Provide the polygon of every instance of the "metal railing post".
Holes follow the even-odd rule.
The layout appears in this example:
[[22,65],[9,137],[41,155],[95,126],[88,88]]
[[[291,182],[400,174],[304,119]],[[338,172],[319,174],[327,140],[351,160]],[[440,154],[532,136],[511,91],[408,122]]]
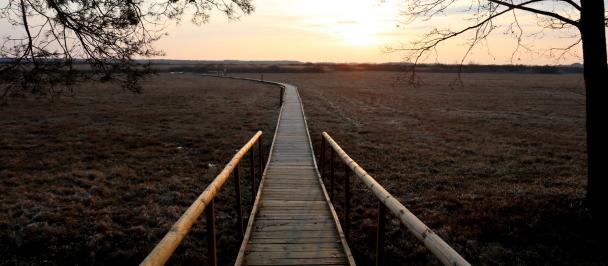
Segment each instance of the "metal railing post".
[[256,196],[255,183],[255,167],[254,154],[255,154],[253,149],[251,149],[250,154],[250,169],[251,189],[251,204],[253,205],[255,201]]
[[262,136],[260,136],[260,137],[258,140],[258,153],[259,165],[259,177],[261,181],[262,177],[264,170],[264,157]]
[[378,221],[377,230],[377,234],[376,257],[376,266],[383,266],[384,252],[385,233],[386,215],[386,208],[382,201],[378,201],[378,216],[377,223]]
[[207,207],[206,213],[207,231],[207,241],[208,245],[207,258],[209,266],[217,266],[217,255],[216,251],[217,247],[216,243],[215,224],[215,213],[214,200],[212,199],[209,203]]
[[331,149],[330,150],[330,199],[333,200],[334,196],[334,169],[335,153],[333,148]]
[[326,142],[324,136],[321,136],[321,144],[320,159],[320,173],[322,177],[325,175],[325,152],[326,154],[325,150]]
[[347,240],[350,240],[350,170],[347,164],[344,164],[344,224],[344,233]]
[[239,235],[240,239],[242,239],[244,235],[243,225],[242,204],[241,195],[240,182],[239,165],[237,164],[234,169],[234,175],[233,173],[235,185],[235,197],[237,217],[237,228]]
[[286,89],[282,86],[280,86],[280,106],[282,106],[284,101],[284,89]]
[[429,228],[383,187],[348,155],[327,133],[323,131],[322,135],[331,150],[335,152],[342,162],[347,165],[353,175],[363,182],[363,183],[379,201],[378,212],[377,245],[376,252],[377,265],[383,265],[386,218],[386,214],[387,210],[397,217],[404,226],[415,236],[445,265],[471,266],[468,262],[441,238]]
[[[252,187],[255,191],[255,170],[254,151],[256,142],[261,138],[263,132],[259,131],[232,157],[230,161],[188,208],[159,242],[140,264],[142,266],[158,266],[165,265],[173,253],[198,219],[204,212],[206,217],[207,229],[206,233],[208,245],[208,264],[213,266],[217,265],[217,248],[214,200],[220,190],[227,181],[233,176],[235,180],[236,206],[238,216],[237,219],[240,226],[241,237],[243,233],[242,194],[240,186],[240,178],[239,163],[251,150],[250,166],[252,178]],[[255,195],[252,195],[252,199],[255,199]]]

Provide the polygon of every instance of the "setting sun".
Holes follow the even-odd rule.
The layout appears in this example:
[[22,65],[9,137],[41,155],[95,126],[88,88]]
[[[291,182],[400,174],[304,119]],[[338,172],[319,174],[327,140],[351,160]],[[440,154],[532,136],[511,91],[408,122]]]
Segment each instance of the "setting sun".
[[390,31],[394,29],[395,21],[395,11],[399,9],[395,6],[395,2],[388,2],[352,1],[346,5],[342,5],[335,8],[344,10],[332,20],[323,20],[321,24],[327,32],[347,45],[358,46],[365,46],[378,45],[386,41],[379,37],[380,33]]
[[346,43],[350,45],[361,46],[374,45],[382,43],[377,36],[375,30],[371,25],[359,22],[354,22],[349,24],[338,24],[335,30],[336,36]]

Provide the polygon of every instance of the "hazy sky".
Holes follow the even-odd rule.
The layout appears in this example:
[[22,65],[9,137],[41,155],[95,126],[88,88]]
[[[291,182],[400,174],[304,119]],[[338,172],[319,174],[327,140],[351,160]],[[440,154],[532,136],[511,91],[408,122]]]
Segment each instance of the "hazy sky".
[[[221,12],[212,14],[210,22],[201,26],[193,25],[187,16],[179,25],[171,23],[166,30],[169,34],[154,45],[166,53],[165,59],[189,59],[212,60],[234,59],[243,60],[295,60],[313,62],[391,62],[402,61],[406,54],[402,52],[386,53],[386,47],[397,47],[406,46],[434,28],[443,29],[450,27],[455,30],[470,24],[469,15],[458,12],[465,7],[456,5],[444,15],[439,15],[428,21],[415,21],[404,25],[405,18],[399,15],[404,8],[402,0],[253,0],[256,8],[254,13],[236,20],[228,20]],[[560,64],[580,62],[580,58],[569,56],[559,62],[547,55],[548,48],[565,47],[577,39],[570,38],[577,33],[569,31],[544,32],[526,40],[525,45],[537,53],[518,53],[512,57],[516,41],[503,33],[507,30],[503,28],[497,30],[492,37],[468,56],[465,62],[496,64],[512,63],[535,64]],[[467,35],[443,45],[433,54],[426,58],[426,62],[458,63],[465,54]],[[520,11],[517,16],[527,34],[538,32],[537,17]],[[11,28],[3,19],[0,28],[2,36],[24,34],[21,28]],[[504,25],[511,23],[512,17],[505,17],[496,23]],[[469,1],[456,1],[458,5]],[[580,53],[580,46],[573,50]]]
[[[221,14],[214,14],[210,22],[201,26],[192,25],[186,18],[180,25],[172,26],[168,29],[169,35],[156,45],[166,52],[166,58],[179,59],[218,59],[263,60],[295,60],[317,62],[331,61],[336,62],[376,62],[401,61],[406,54],[397,52],[387,54],[384,47],[398,47],[409,43],[435,27],[440,28],[456,25],[466,25],[466,15],[449,12],[449,15],[439,16],[427,22],[419,21],[407,24],[399,22],[405,20],[400,15],[402,1],[396,0],[255,0],[256,11],[252,15],[243,17],[237,21],[230,21]],[[500,29],[493,38],[472,53],[464,62],[489,63],[510,63],[512,53],[516,43],[514,39],[506,37]],[[432,62],[455,63],[460,61],[466,47],[464,43],[466,39],[462,38],[450,42],[439,49],[437,56],[433,55],[426,60]],[[538,37],[529,39],[526,44],[530,47],[540,49],[567,46],[573,41],[569,38],[564,38],[574,32],[563,32],[558,35],[546,32]],[[570,57],[558,62],[546,55],[525,53],[514,56],[514,63],[542,64],[579,62],[580,58]],[[531,34],[537,30],[535,17],[521,13],[518,17]]]

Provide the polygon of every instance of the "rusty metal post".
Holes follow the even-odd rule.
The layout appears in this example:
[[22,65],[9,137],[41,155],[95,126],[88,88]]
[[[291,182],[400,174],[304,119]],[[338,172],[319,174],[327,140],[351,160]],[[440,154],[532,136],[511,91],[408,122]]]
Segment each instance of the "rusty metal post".
[[240,182],[239,165],[237,164],[234,169],[234,174],[233,172],[234,177],[235,187],[235,195],[237,218],[237,231],[239,234],[240,239],[242,239],[244,235],[243,225],[242,204],[241,195]]
[[324,137],[322,135],[321,138],[320,160],[320,173],[322,178],[325,174],[325,152],[326,154],[325,150],[326,142]]
[[250,168],[251,188],[251,204],[253,205],[255,201],[256,196],[255,183],[255,172],[254,149],[252,148],[250,152]]
[[207,241],[208,245],[207,258],[209,266],[217,266],[217,254],[216,250],[217,248],[216,242],[215,225],[215,215],[214,200],[211,200],[207,206],[206,214],[207,230]]
[[330,199],[333,200],[334,194],[334,167],[335,153],[333,148],[331,149],[330,150]]
[[344,233],[347,240],[348,241],[350,237],[350,170],[347,164],[344,164]]
[[259,169],[259,173],[260,183],[261,181],[264,170],[264,157],[263,144],[263,140],[261,135],[260,138],[258,140],[258,149]]
[[386,215],[386,208],[382,201],[378,201],[378,216],[377,223],[378,221],[377,230],[377,234],[376,257],[376,266],[383,266],[384,252],[385,235]]

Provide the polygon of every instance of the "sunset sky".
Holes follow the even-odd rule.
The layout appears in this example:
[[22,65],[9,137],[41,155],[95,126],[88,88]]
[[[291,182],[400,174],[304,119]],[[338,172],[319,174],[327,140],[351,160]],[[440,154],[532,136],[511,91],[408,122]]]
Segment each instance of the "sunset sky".
[[[458,12],[458,5],[446,15],[436,17],[429,21],[417,21],[407,24],[403,23],[404,17],[400,16],[403,1],[395,0],[382,1],[378,0],[255,0],[256,11],[251,16],[244,16],[237,21],[230,21],[221,14],[213,14],[210,22],[201,26],[192,25],[187,19],[168,28],[169,35],[156,44],[167,53],[165,58],[178,59],[206,59],[215,60],[228,59],[251,60],[295,60],[315,62],[378,62],[401,61],[405,54],[400,52],[386,53],[386,47],[397,47],[406,45],[435,27],[444,28],[453,25],[466,25],[466,15]],[[574,32],[561,32],[557,34],[546,32],[540,37],[528,39],[527,45],[541,50],[540,54],[527,53],[515,56],[513,63],[538,64],[570,63],[579,62],[579,58],[569,57],[559,62],[541,53],[544,48],[568,46],[573,40],[567,37]],[[515,46],[515,40],[504,35],[502,30],[498,30],[488,42],[474,51],[464,62],[500,64],[511,63],[511,55]],[[466,39],[462,38],[450,42],[440,48],[437,56],[433,55],[426,60],[429,62],[458,63],[462,57],[466,47],[464,43]],[[524,26],[532,33],[538,31],[535,17],[522,12],[518,16]],[[503,19],[508,23],[510,18]]]
[[[307,62],[402,62],[407,53],[401,52],[386,53],[386,48],[406,47],[434,28],[456,30],[471,24],[471,14],[461,12],[469,1],[456,1],[452,8],[428,21],[417,20],[407,24],[400,12],[406,8],[403,0],[253,0],[256,9],[254,13],[231,21],[219,12],[214,12],[209,23],[198,26],[190,22],[190,16],[186,16],[179,24],[172,22],[166,28],[168,35],[156,43],[155,47],[165,52],[165,59],[221,60],[227,59],[246,60],[295,60]],[[548,55],[548,49],[566,47],[576,40],[577,32],[571,30],[545,31],[525,40],[524,44],[533,51],[512,55],[517,41],[506,35],[507,28],[499,28],[489,40],[476,49],[465,59],[464,63],[505,64],[567,64],[582,61],[577,56],[567,56],[559,61]],[[441,45],[435,54],[430,54],[425,62],[459,63],[467,47],[465,43],[470,34]],[[518,19],[527,34],[538,33],[537,19],[534,15],[524,12],[517,12]],[[3,38],[7,35],[23,35],[23,29],[12,27],[3,19],[0,28]],[[507,25],[512,22],[512,15],[496,21],[499,25]],[[574,50],[580,55],[580,47],[576,46]],[[577,14],[570,14],[575,20]]]

